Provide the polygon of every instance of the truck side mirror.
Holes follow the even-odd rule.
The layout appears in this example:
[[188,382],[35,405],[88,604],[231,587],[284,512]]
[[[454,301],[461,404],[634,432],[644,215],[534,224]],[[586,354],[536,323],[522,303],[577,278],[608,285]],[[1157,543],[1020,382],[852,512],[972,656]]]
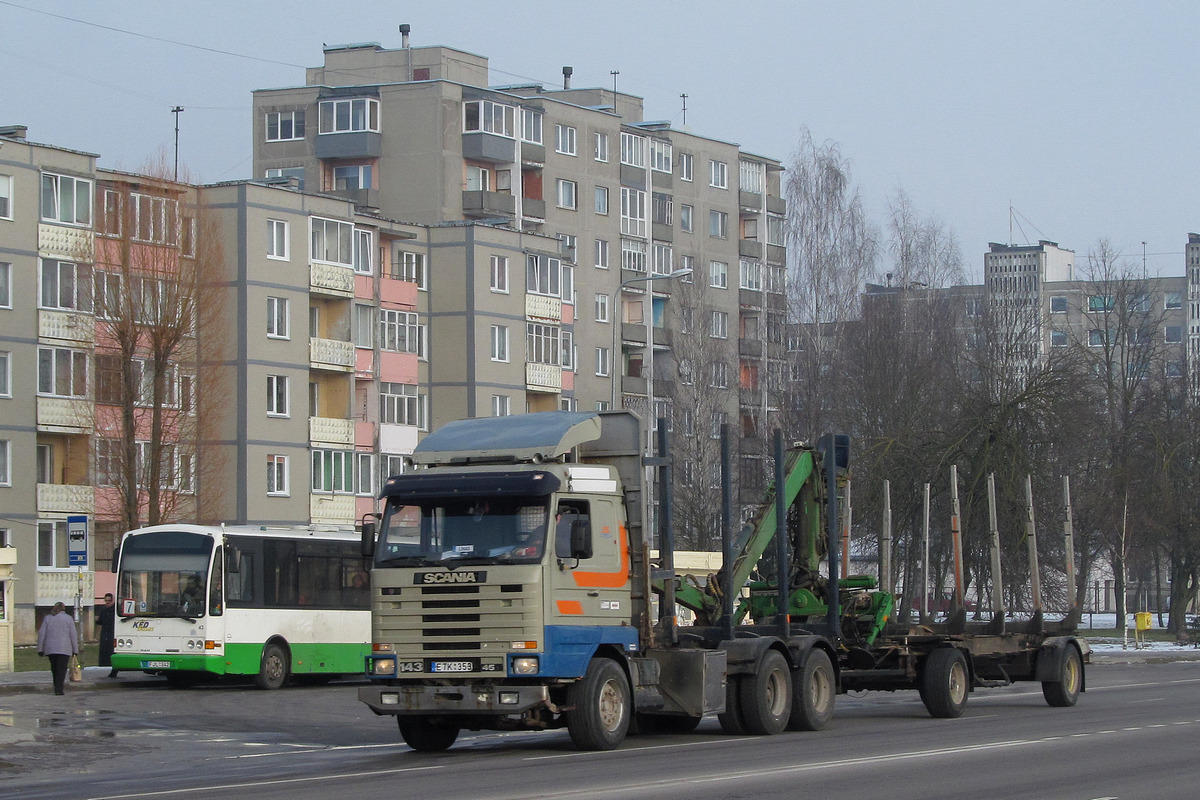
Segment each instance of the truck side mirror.
[[577,560],[590,559],[593,555],[592,531],[589,518],[575,519],[571,524],[570,537],[570,557]]
[[363,558],[368,559],[373,558],[375,550],[376,536],[376,526],[374,520],[365,520],[362,522],[361,535],[361,547],[360,551]]

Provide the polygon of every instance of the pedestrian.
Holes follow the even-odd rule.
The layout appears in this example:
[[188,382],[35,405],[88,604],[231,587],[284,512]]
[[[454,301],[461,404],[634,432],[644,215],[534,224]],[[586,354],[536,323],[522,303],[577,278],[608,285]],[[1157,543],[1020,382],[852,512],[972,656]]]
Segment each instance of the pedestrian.
[[98,644],[99,656],[98,665],[103,666],[110,666],[109,678],[115,678],[118,674],[118,670],[112,667],[111,659],[114,651],[115,627],[115,605],[113,593],[105,593],[104,598],[104,604],[97,609],[95,623],[99,628],[99,640]]
[[74,620],[65,611],[65,606],[61,601],[54,604],[52,612],[44,618],[38,632],[37,648],[39,656],[45,655],[49,658],[55,694],[62,696],[65,692],[64,686],[71,657],[78,655],[78,640]]

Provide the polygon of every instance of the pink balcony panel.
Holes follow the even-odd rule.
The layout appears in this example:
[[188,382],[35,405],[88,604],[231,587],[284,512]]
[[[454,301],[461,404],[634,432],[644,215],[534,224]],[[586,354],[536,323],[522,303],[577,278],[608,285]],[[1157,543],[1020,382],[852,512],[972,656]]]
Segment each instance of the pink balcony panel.
[[355,445],[359,447],[372,448],[374,444],[375,423],[371,422],[355,421]]
[[575,375],[572,371],[564,369],[562,373],[561,388],[563,392],[574,391],[574,379]]
[[373,373],[373,350],[362,348],[356,348],[355,353],[356,360],[355,371],[357,376],[368,377],[372,377]]
[[418,359],[417,354],[389,352],[380,352],[380,380],[387,382],[417,384],[418,368]]
[[412,309],[416,308],[418,292],[416,283],[385,278],[381,280],[380,293],[381,302],[403,306]]

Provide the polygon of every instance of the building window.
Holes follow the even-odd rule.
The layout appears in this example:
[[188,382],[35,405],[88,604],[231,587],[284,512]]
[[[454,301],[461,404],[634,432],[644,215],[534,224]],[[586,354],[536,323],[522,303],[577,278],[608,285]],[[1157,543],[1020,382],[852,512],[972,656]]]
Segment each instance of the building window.
[[372,168],[370,164],[357,164],[353,165],[339,165],[332,167],[333,191],[350,191],[364,189],[370,189],[372,185]]
[[354,236],[353,268],[355,273],[363,275],[373,275],[373,268],[374,238],[371,230],[355,229]]
[[652,275],[669,275],[673,270],[673,249],[672,245],[655,242],[653,246]]
[[1056,330],[1051,330],[1051,347],[1066,347],[1068,343],[1068,337],[1066,331]]
[[11,397],[11,353],[8,351],[0,351],[0,397]]
[[289,260],[289,248],[288,221],[268,219],[267,224],[268,241],[267,250],[267,257],[271,259],[284,260]]
[[385,351],[411,353],[417,353],[419,344],[418,327],[418,316],[416,312],[408,312],[391,309],[380,309],[379,313],[380,327],[380,349]]
[[595,264],[596,268],[609,269],[609,241],[598,238],[595,242]]
[[694,209],[692,205],[682,204],[680,208],[680,226],[682,231],[690,233],[693,232],[693,215]]
[[688,271],[680,279],[680,283],[690,284],[693,282],[694,268],[694,256],[688,255],[679,255],[679,269]]
[[760,194],[763,192],[763,169],[761,164],[755,162],[739,160],[739,188],[743,191]]
[[380,382],[380,422],[386,424],[395,424],[419,427],[421,420],[419,396],[416,385],[389,382]]
[[491,395],[491,415],[494,417],[504,417],[511,415],[511,398],[505,395]]
[[622,250],[622,269],[642,273],[646,272],[646,267],[648,248],[646,241],[623,239],[621,240]]
[[353,267],[353,225],[347,222],[317,217],[311,217],[311,257],[313,261],[337,264],[349,267]]
[[490,171],[485,167],[468,163],[465,167],[466,171],[466,180],[465,187],[466,191],[490,191],[491,185]]
[[1113,295],[1093,295],[1088,297],[1088,308],[1089,312],[1102,312],[1114,310],[1115,302]]
[[35,482],[48,484],[54,482],[53,478],[54,472],[54,449],[52,445],[46,444],[36,444],[35,467]]
[[376,309],[372,306],[364,304],[355,304],[353,309],[352,326],[352,335],[355,346],[361,348],[372,348],[373,344],[376,315]]
[[684,181],[693,181],[693,166],[694,160],[692,154],[685,153],[681,153],[679,159],[680,175],[680,179]]
[[74,398],[86,397],[87,392],[87,353],[63,348],[38,347],[38,395]]
[[728,338],[728,316],[727,312],[719,311],[712,311],[710,321],[710,338],[724,339]]
[[644,237],[647,231],[646,214],[646,191],[621,186],[621,233],[625,235],[639,236]]
[[93,189],[91,180],[42,172],[41,219],[45,221],[80,226],[90,226],[92,222]]
[[490,325],[491,355],[491,360],[497,362],[509,362],[509,337],[508,326]]
[[267,297],[267,338],[289,339],[289,302],[288,298],[272,297]]
[[721,361],[715,361],[710,364],[710,378],[709,385],[713,388],[726,388],[728,384],[728,368],[726,363]]
[[557,179],[557,205],[561,208],[574,210],[576,207],[576,194],[577,186],[576,182],[564,179]]
[[319,134],[333,134],[364,131],[379,132],[379,100],[370,98],[354,98],[322,101],[319,105]]
[[673,200],[671,195],[656,192],[652,194],[652,221],[657,224],[664,225],[671,225],[673,214]]
[[266,117],[266,141],[283,141],[305,139],[305,114],[304,110],[281,112],[267,112]]
[[485,100],[464,102],[463,106],[464,132],[471,132],[480,131],[509,138],[515,138],[515,119],[516,107]]
[[527,347],[526,362],[557,366],[561,364],[561,327],[537,323],[527,323]]
[[508,257],[493,255],[490,258],[490,287],[493,292],[502,293],[508,293]]
[[521,108],[522,120],[522,124],[521,141],[539,145],[543,144],[543,113],[537,110],[526,108]]
[[601,132],[596,132],[594,138],[594,159],[599,162],[608,162],[608,137],[607,133]]
[[565,330],[561,332],[561,356],[560,363],[564,369],[574,371],[575,367],[575,358],[573,333]]
[[1104,347],[1108,338],[1105,334],[1105,331],[1098,329],[1091,329],[1088,333],[1088,345],[1091,347]]
[[576,156],[576,128],[560,124],[556,124],[555,128],[556,138],[556,152],[572,156]]
[[710,287],[726,289],[728,285],[728,263],[717,261],[710,261],[709,270],[710,268]]
[[41,259],[41,281],[40,308],[70,310],[92,312],[92,272],[89,266],[47,259]]
[[4,486],[8,487],[12,485],[11,476],[11,440],[0,440],[0,486]]
[[608,187],[596,186],[594,190],[594,199],[595,213],[605,215],[609,214],[609,192]]
[[602,293],[596,293],[594,296],[594,301],[595,321],[602,323],[609,323],[609,295]]
[[38,521],[38,560],[37,567],[42,568],[65,568],[69,566],[69,551],[66,520]]
[[748,260],[741,260],[739,263],[740,272],[739,279],[739,288],[748,290],[761,291],[763,287],[763,266],[761,262]]
[[13,219],[13,205],[12,201],[13,193],[13,181],[12,177],[8,175],[0,174],[0,219]]
[[288,455],[267,455],[267,494],[274,496],[289,496],[289,482]]
[[717,238],[727,238],[728,230],[728,214],[724,212],[712,210],[710,213],[710,236]]
[[652,170],[669,174],[672,172],[672,145],[670,142],[656,139],[649,140],[650,160],[650,165]]
[[529,254],[527,258],[527,285],[525,290],[529,293],[557,297],[561,297],[561,259]]
[[1182,308],[1183,293],[1179,291],[1169,291],[1164,294],[1164,308],[1169,310]]
[[287,376],[275,375],[267,375],[267,416],[286,417],[289,413],[289,380]]
[[373,453],[360,451],[355,453],[355,478],[356,494],[363,496],[372,496],[374,492],[375,458]]
[[610,350],[606,347],[597,347],[595,350],[595,361],[596,363],[595,374],[600,377],[608,377],[610,374]]
[[282,179],[295,180],[297,190],[303,192],[305,184],[303,167],[286,167],[282,168],[267,168],[264,175],[268,179]]
[[1179,344],[1183,342],[1182,331],[1182,326],[1173,326],[1169,325],[1165,327],[1165,344]]
[[728,186],[728,165],[724,162],[714,160],[710,160],[710,186],[717,188],[726,189]]
[[0,308],[12,308],[11,275],[11,263],[7,262],[0,262]]
[[785,225],[784,216],[768,215],[767,220],[767,228],[766,243],[769,245],[780,246],[784,246],[785,242]]
[[425,254],[398,250],[394,254],[390,278],[404,282],[415,283],[420,290],[427,290],[427,262]]
[[646,166],[646,138],[627,132],[622,132],[620,138],[621,154],[621,163],[626,165],[643,168]]
[[346,450],[329,450],[313,449],[312,454],[312,476],[311,487],[313,492],[347,494],[353,494],[354,451]]

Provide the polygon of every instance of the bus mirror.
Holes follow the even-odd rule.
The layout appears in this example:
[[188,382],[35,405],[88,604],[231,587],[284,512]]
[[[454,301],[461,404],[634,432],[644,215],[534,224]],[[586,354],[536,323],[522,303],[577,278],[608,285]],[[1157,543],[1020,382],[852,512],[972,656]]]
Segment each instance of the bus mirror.
[[376,527],[374,520],[365,520],[362,522],[361,557],[368,559],[373,558],[375,549]]
[[120,545],[118,544],[113,550],[111,562],[111,572],[115,574],[118,569],[118,565],[120,557]]
[[241,554],[237,548],[231,546],[226,549],[226,572],[230,574],[236,574],[240,573]]
[[579,560],[592,558],[593,552],[592,532],[589,519],[577,519],[572,522],[570,536],[570,544],[571,558]]

